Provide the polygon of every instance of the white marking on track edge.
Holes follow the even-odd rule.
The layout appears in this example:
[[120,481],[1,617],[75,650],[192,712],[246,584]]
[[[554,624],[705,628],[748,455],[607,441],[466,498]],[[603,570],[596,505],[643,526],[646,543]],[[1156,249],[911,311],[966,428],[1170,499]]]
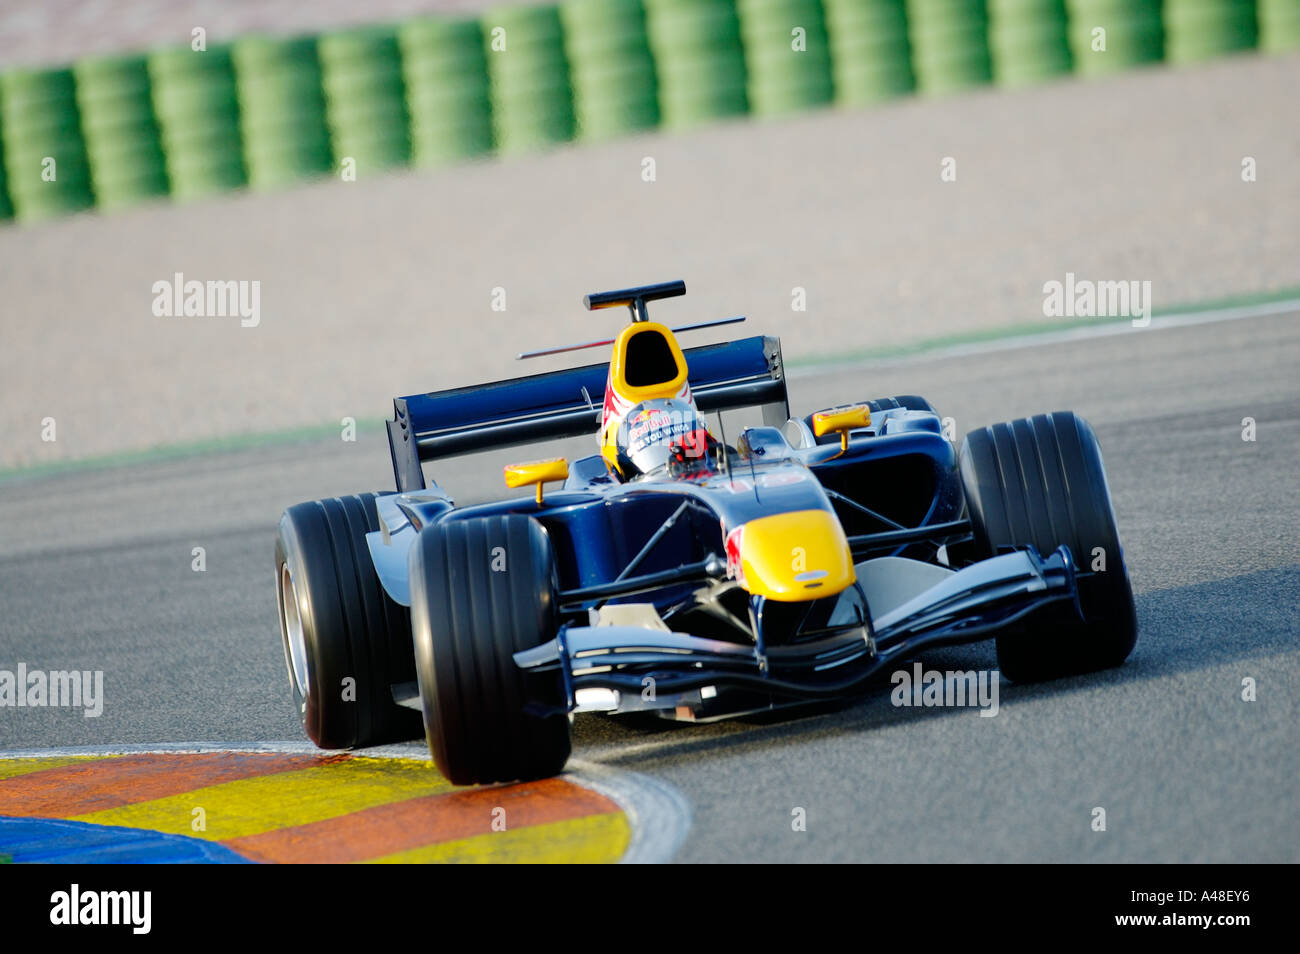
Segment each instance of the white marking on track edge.
[[797,378],[850,368],[903,366],[929,361],[993,353],[1082,340],[1179,328],[1211,323],[1281,315],[1300,310],[1300,298],[1281,301],[1152,317],[1150,325],[1144,328],[1133,327],[1130,321],[1101,320],[1095,325],[1076,326],[1058,331],[1042,331],[1017,334],[1012,330],[1006,336],[987,341],[927,348],[921,342],[918,352],[873,358],[868,355],[856,360],[833,360],[796,365],[787,372],[787,378]]
[[684,842],[691,824],[691,809],[687,800],[677,789],[666,782],[641,774],[611,768],[607,766],[571,759],[565,775],[573,778],[580,784],[617,802],[628,817],[632,833],[628,847],[620,863],[629,864],[665,863],[672,860]]
[[387,745],[364,750],[323,750],[307,742],[285,741],[255,741],[239,743],[234,742],[164,743],[105,745],[7,750],[0,750],[0,758],[28,758],[153,754],[201,754],[224,753],[279,754],[317,754],[323,756],[339,754],[386,757],[411,757],[428,759],[427,749],[412,744],[410,751],[399,745]]
[[[677,789],[663,781],[642,774],[572,759],[562,777],[615,801],[627,816],[631,833],[628,847],[619,863],[664,863],[671,861],[683,843],[691,825],[691,810],[688,802]],[[243,743],[171,743],[62,747],[0,751],[0,759],[19,759],[151,754],[201,754],[218,753],[351,755],[361,757],[430,759],[427,747],[420,743],[394,744],[359,750],[321,750],[309,742],[287,741],[262,741]]]

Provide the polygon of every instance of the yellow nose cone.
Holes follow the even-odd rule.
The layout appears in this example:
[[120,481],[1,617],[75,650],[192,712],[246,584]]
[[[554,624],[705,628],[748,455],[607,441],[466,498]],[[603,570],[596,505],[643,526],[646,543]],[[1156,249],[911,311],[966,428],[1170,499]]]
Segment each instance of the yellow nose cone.
[[732,530],[727,537],[728,569],[751,593],[779,601],[804,601],[835,595],[853,584],[856,579],[851,551],[841,524],[832,513],[820,509],[779,514],[750,521]]

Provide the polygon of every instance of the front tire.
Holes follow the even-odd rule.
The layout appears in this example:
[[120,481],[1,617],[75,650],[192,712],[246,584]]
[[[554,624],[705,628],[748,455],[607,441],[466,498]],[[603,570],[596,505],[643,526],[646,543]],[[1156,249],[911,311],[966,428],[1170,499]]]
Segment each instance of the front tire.
[[553,546],[541,524],[526,515],[510,514],[432,524],[424,528],[412,548],[410,568],[412,636],[428,746],[438,769],[456,785],[482,784],[549,777],[562,771],[571,751],[571,730],[559,673],[527,674],[514,663],[513,654],[553,640],[559,626]]
[[1099,446],[1088,421],[1069,412],[1058,412],[983,428],[967,435],[960,452],[960,469],[977,550],[986,558],[1004,548],[1031,545],[1044,557],[1064,543],[1077,564],[1079,601],[1084,618],[1048,632],[1017,627],[996,638],[999,668],[1013,682],[1035,681],[1117,666],[1129,656],[1137,639],[1136,613]]
[[280,627],[294,703],[307,736],[322,749],[362,747],[419,738],[421,728],[419,713],[393,703],[391,685],[414,680],[408,610],[387,597],[372,564],[364,534],[379,529],[373,493],[301,503],[283,512],[275,550]]

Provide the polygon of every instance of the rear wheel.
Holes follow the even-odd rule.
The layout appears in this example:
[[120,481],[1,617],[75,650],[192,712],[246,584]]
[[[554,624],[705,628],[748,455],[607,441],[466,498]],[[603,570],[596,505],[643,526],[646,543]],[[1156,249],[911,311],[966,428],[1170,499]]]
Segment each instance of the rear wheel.
[[328,749],[358,747],[418,738],[421,730],[419,713],[393,703],[391,685],[414,680],[408,610],[387,597],[373,567],[364,534],[378,529],[374,493],[301,503],[283,512],[276,545],[276,580],[282,639],[294,702],[307,736],[320,747]]
[[1134,649],[1137,633],[1136,613],[1098,442],[1088,422],[1070,412],[1058,412],[983,428],[967,435],[960,454],[960,470],[977,549],[984,558],[1006,548],[1032,545],[1044,557],[1063,544],[1069,548],[1077,566],[1080,607],[1084,618],[1047,633],[1020,626],[996,638],[1000,670],[1013,681],[1033,681],[1120,665]]
[[558,626],[555,561],[550,540],[540,523],[526,515],[510,514],[432,524],[421,531],[411,554],[411,615],[416,665],[428,745],[438,767],[453,784],[480,784],[547,777],[560,773],[571,751],[571,731],[562,682],[558,672],[528,674],[514,663],[513,654],[553,640]]

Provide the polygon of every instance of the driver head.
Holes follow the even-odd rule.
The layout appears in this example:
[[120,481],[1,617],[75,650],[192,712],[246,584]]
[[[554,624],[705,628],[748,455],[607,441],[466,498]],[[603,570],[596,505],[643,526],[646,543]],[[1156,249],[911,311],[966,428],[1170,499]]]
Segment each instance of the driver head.
[[709,443],[709,434],[704,422],[691,402],[674,398],[646,400],[632,407],[619,425],[616,437],[616,469],[624,480],[659,470],[673,464],[680,466],[701,463],[706,459]]

